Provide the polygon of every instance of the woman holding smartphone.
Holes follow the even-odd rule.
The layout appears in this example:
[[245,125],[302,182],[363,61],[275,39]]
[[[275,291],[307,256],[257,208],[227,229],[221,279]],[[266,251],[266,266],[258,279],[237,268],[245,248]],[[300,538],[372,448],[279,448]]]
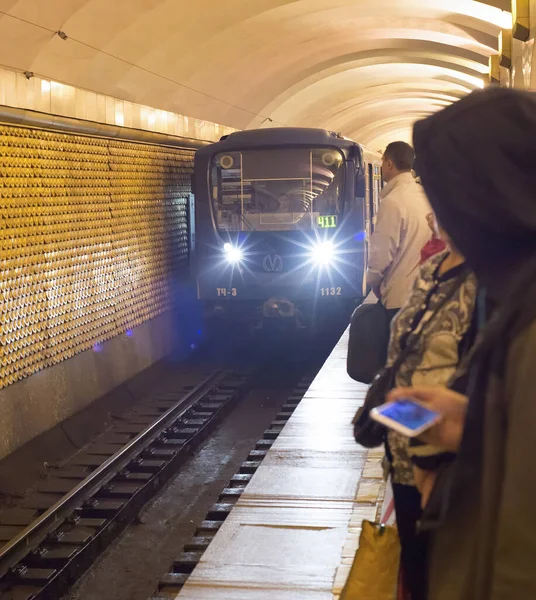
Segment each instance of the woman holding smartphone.
[[468,389],[457,380],[449,388],[418,386],[392,391],[389,400],[405,397],[416,399],[442,415],[442,420],[422,437],[429,443],[437,443],[457,453],[455,459],[438,471],[421,520],[421,528],[431,532],[428,600],[531,600],[536,598],[536,513],[534,502],[536,495],[536,214],[536,99],[533,94],[498,87],[472,94],[453,105],[414,125],[414,145],[419,155],[421,180],[437,216],[476,274],[494,308],[483,327],[468,364]]
[[[436,254],[422,265],[410,297],[406,304],[394,318],[392,322],[385,376],[393,378],[395,386],[431,384],[446,384],[455,372],[461,358],[470,348],[474,340],[472,318],[477,286],[475,277],[446,233],[439,228],[439,232],[447,246],[446,250]],[[440,448],[416,443],[412,448],[407,437],[390,430],[385,443],[387,467],[391,477],[396,518],[401,545],[401,561],[404,584],[413,600],[426,600],[427,538],[416,533],[416,525],[421,515],[421,496],[416,484],[424,479],[426,471],[414,468],[414,462],[423,469],[435,468],[437,461],[444,458],[444,451]]]

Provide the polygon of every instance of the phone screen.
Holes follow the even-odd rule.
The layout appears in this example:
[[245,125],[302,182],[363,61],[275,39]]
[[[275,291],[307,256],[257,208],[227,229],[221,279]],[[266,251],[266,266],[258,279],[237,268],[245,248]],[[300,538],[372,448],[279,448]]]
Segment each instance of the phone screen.
[[378,413],[396,422],[413,431],[417,430],[437,419],[438,414],[409,399],[400,399],[390,404],[377,408]]

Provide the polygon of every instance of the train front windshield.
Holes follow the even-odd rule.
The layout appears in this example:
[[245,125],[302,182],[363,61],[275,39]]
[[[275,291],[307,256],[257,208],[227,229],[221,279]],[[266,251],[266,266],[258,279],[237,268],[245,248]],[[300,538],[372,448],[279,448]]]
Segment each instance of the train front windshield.
[[286,149],[250,150],[217,154],[213,159],[210,169],[210,184],[216,224],[219,230],[230,231],[282,231],[336,228],[340,220],[342,208],[342,193],[344,174],[344,158],[337,149]]

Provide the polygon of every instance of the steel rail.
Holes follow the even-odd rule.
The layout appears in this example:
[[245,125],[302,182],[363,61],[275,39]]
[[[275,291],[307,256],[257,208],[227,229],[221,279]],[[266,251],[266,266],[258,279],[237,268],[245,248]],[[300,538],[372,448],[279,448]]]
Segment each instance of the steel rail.
[[68,516],[86,500],[92,496],[130,462],[150,443],[173,422],[180,418],[205,394],[225,377],[226,373],[219,369],[213,372],[152,424],[115,453],[45,512],[2,547],[0,549],[0,577],[4,576],[30,552],[45,540],[49,534],[63,524]]

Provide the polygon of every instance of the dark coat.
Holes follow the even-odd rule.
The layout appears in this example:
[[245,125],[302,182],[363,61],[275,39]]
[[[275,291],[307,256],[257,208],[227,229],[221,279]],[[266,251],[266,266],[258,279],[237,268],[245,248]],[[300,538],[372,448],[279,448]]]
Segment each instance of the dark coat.
[[469,406],[462,444],[454,462],[443,465],[424,515],[422,526],[433,531],[429,600],[536,600],[536,274],[536,171],[533,166],[536,149],[536,94],[512,89],[490,87],[473,93],[416,124],[414,130],[414,142],[421,179],[437,218],[495,303],[496,307],[482,328],[479,344],[468,373]]
[[429,600],[536,600],[536,320],[519,334],[509,346],[503,372],[501,376],[480,369],[482,377],[487,381],[486,393],[471,398],[464,436],[458,457],[455,462],[445,466],[440,474],[422,520],[422,528],[431,529],[432,541],[430,561]]

